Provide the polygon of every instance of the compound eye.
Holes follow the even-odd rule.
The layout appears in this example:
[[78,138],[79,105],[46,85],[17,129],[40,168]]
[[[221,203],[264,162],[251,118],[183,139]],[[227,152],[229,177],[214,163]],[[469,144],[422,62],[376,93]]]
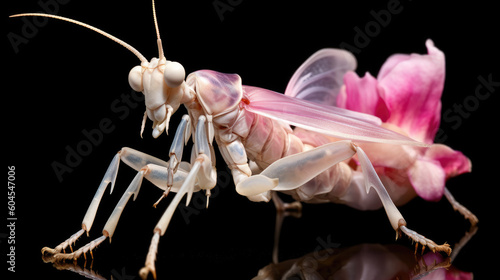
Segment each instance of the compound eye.
[[172,88],[175,88],[181,85],[184,80],[185,76],[185,72],[184,68],[180,63],[176,62],[167,62],[164,69],[164,78],[167,85]]
[[142,74],[142,67],[140,66],[134,66],[129,73],[128,80],[131,87],[134,91],[141,92],[143,91]]

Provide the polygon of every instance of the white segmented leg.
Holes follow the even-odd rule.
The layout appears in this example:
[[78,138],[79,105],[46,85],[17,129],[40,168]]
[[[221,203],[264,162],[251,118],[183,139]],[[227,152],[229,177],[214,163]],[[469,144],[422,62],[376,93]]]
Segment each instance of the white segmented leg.
[[190,119],[188,115],[184,115],[177,129],[172,143],[169,151],[170,161],[169,159],[167,174],[168,174],[166,182],[167,186],[163,194],[153,206],[156,208],[160,201],[168,195],[172,188],[174,175],[177,171],[182,159],[183,151],[185,145],[189,139],[191,131]]
[[159,235],[163,235],[166,231],[174,212],[184,195],[188,194],[186,205],[189,203],[189,198],[193,192],[196,179],[196,173],[200,170],[201,162],[208,158],[205,156],[199,156],[200,160],[196,161],[180,189],[174,197],[167,208],[165,212],[160,219],[154,230],[154,236],[151,243],[146,259],[145,266],[140,270],[140,274],[143,279],[146,279],[150,271],[156,280],[156,272],[154,260],[156,259],[157,250],[159,241]]
[[316,148],[279,159],[270,165],[259,174],[247,178],[237,183],[236,190],[239,194],[246,196],[254,196],[270,190],[279,191],[291,190],[299,187],[330,167],[342,161],[352,157],[356,153],[351,141],[337,141],[320,146]]
[[[113,191],[120,161],[124,162],[131,167],[138,171],[149,164],[156,166],[144,177],[149,180],[154,184],[163,190],[167,189],[167,179],[165,175],[168,164],[167,162],[130,148],[124,147],[115,155],[108,168],[95,194],[82,222],[82,229],[78,231],[69,238],[54,248],[45,247],[41,250],[43,255],[54,255],[65,251],[68,245],[73,252],[72,244],[86,231],[88,235],[94,221],[99,204],[106,189],[109,183],[111,183],[111,192]],[[176,173],[173,179],[173,187],[174,191],[178,189],[187,175],[187,171],[180,168]],[[162,170],[156,170],[161,167],[165,168]]]
[[[167,167],[159,166],[152,164],[148,164],[139,171],[116,206],[104,227],[103,232],[104,235],[109,236],[110,240],[113,235],[122,212],[125,206],[132,195],[134,195],[133,201],[135,201],[140,190],[143,178],[145,178],[157,185],[161,186],[163,189],[167,187],[165,182],[167,181]],[[180,191],[182,185],[187,178],[187,173],[184,171],[179,169],[175,176],[171,187],[174,192]],[[196,185],[193,185],[193,190],[199,190]]]
[[75,244],[76,240],[86,231],[83,229],[81,229],[66,240],[54,248],[54,249],[47,247],[42,248],[42,255],[48,254],[49,255],[53,255],[61,252],[61,251],[65,252],[65,249],[69,246],[72,253],[73,251],[72,244]]
[[478,223],[478,219],[472,212],[462,205],[457,201],[455,199],[449,190],[445,187],[444,194],[447,199],[450,203],[455,211],[457,211],[465,217],[470,222],[472,227],[473,227]]
[[157,250],[159,241],[159,237],[154,237],[156,236],[163,235],[166,231],[175,210],[178,206],[184,195],[188,194],[186,205],[189,203],[189,198],[193,192],[196,179],[196,173],[200,170],[201,162],[208,158],[205,156],[200,156],[198,160],[194,164],[192,168],[179,191],[177,193],[172,200],[156,226],[154,232],[154,236],[151,243],[146,259],[145,266],[140,270],[140,274],[143,279],[146,279],[149,272],[151,272],[156,280],[156,271],[154,261],[156,258]]
[[450,255],[452,251],[452,250],[449,245],[449,244],[438,245],[433,241],[418,233],[410,229],[403,225],[401,225],[399,229],[415,242],[416,242],[415,247],[415,254],[417,253],[418,245],[419,244],[423,245],[422,252],[422,254],[426,246],[431,250],[434,252],[439,251],[444,252],[448,255]]
[[176,164],[180,163],[182,156],[184,147],[187,143],[190,137],[191,131],[190,119],[188,115],[184,115],[176,131],[171,147],[169,151],[169,155],[172,159],[173,156],[176,160]]
[[213,149],[210,142],[211,140],[207,134],[207,129],[205,125],[206,121],[205,116],[200,116],[198,120],[195,137],[195,144],[194,146],[197,157],[196,162],[200,161],[200,156],[207,158],[201,161],[200,172],[197,172],[197,177],[198,183],[201,189],[209,191],[211,189],[215,186],[217,176],[216,171],[213,160]]
[[69,254],[59,253],[54,255],[54,259],[57,261],[66,260],[64,259],[73,260],[77,260],[82,254],[86,260],[86,253],[90,251],[91,256],[93,259],[93,255],[92,250],[94,249],[104,241],[107,237],[108,236],[104,235],[90,242],[84,246],[77,250]]
[[[149,164],[140,170],[129,185],[114,209],[107,221],[102,232],[103,236],[85,245],[78,250],[69,254],[63,253],[58,253],[54,255],[55,260],[70,259],[76,259],[90,250],[91,254],[93,249],[108,237],[109,237],[110,241],[114,233],[119,220],[124,209],[129,199],[134,195],[134,202],[140,190],[143,178],[147,178],[153,182],[166,182],[165,176],[167,169],[166,167],[158,166],[153,164]],[[181,177],[174,180],[176,184],[178,184],[183,181],[185,177]],[[185,172],[179,172],[179,174],[183,174]],[[175,186],[177,190],[180,186]]]
[[98,207],[107,186],[111,181],[111,188],[110,193],[114,192],[113,191],[118,171],[120,159],[120,151],[114,157],[104,176],[103,180],[102,180],[98,189],[86,213],[82,222],[82,228],[86,230],[88,236],[88,232],[89,232],[94,220]]
[[144,174],[148,170],[146,169],[138,172],[134,179],[130,184],[113,211],[113,212],[104,226],[103,235],[97,239],[90,242],[82,247],[76,251],[69,254],[62,253],[58,253],[54,255],[55,260],[72,259],[76,259],[82,255],[82,254],[86,257],[85,253],[89,251],[92,255],[92,250],[105,240],[108,236],[110,240],[116,228],[122,212],[130,197],[134,194],[134,200],[136,199],[139,192]]
[[403,217],[393,202],[384,186],[380,180],[370,161],[364,151],[358,146],[356,146],[356,150],[358,155],[359,162],[361,166],[363,174],[365,187],[367,194],[370,190],[370,188],[374,188],[376,191],[381,201],[393,228],[397,231],[400,225],[407,225]]
[[159,237],[164,235],[173,215],[181,200],[186,194],[186,205],[188,205],[195,189],[196,182],[201,190],[209,190],[215,186],[216,182],[216,172],[210,156],[211,151],[208,137],[207,137],[205,125],[206,117],[200,116],[197,126],[195,136],[195,144],[193,148],[197,155],[185,180],[179,190],[170,203],[165,212],[162,216],[154,229],[154,233],[146,259],[145,265],[140,271],[140,275],[145,280],[150,272],[156,280],[155,262],[159,241]]
[[211,151],[205,128],[205,116],[200,116],[197,126],[195,137],[195,144],[193,148],[197,156],[193,163],[190,171],[181,187],[155,228],[159,229],[162,236],[165,232],[173,213],[184,194],[187,194],[186,205],[189,204],[192,194],[195,190],[195,183],[197,182],[199,189],[206,190],[212,189],[216,183],[216,172],[211,159]]
[[153,164],[166,167],[168,166],[168,162],[162,160],[155,157],[141,152],[130,148],[124,147],[119,152],[120,160],[137,171],[139,171],[145,166],[149,164]]
[[236,187],[237,193],[247,196],[255,196],[270,190],[277,191],[283,191],[296,189],[330,167],[342,161],[351,157],[357,152],[361,167],[366,191],[368,193],[371,187],[375,189],[383,205],[392,226],[398,235],[401,231],[418,243],[428,247],[435,251],[442,251],[450,254],[451,250],[448,244],[439,245],[406,227],[406,222],[401,214],[393,202],[364,151],[358,146],[349,141],[338,141],[323,145],[319,147],[283,158],[271,164],[259,174],[244,179],[237,183]]
[[142,122],[141,124],[140,137],[143,138],[143,133],[147,119],[148,119],[147,110],[144,113]]
[[153,276],[155,280],[156,279],[156,275],[155,264],[159,241],[160,235],[159,231],[156,231],[153,236],[148,253],[146,259],[145,263],[145,267],[141,268],[139,272],[140,277],[143,279],[147,279],[148,273],[149,275],[150,271]]
[[170,185],[171,191],[175,192],[180,189],[180,187],[185,179],[190,168],[189,163],[183,162],[179,163],[176,171],[173,175],[173,180],[171,177],[169,170],[170,163],[154,157],[129,148],[124,148],[121,152],[121,160],[136,170],[140,171],[147,166],[148,172],[145,173],[145,178],[159,188],[166,191]]
[[370,188],[374,188],[380,198],[392,226],[396,231],[396,240],[399,236],[399,231],[401,231],[414,241],[416,242],[416,246],[415,250],[416,252],[419,242],[423,247],[422,251],[426,246],[434,252],[439,251],[446,252],[449,256],[451,253],[451,249],[448,244],[438,245],[433,241],[414,231],[407,228],[406,226],[406,222],[397,208],[394,204],[387,191],[383,185],[364,151],[359,146],[355,146],[364,177],[364,181],[367,193],[369,192]]
[[98,188],[86,213],[82,222],[82,230],[80,230],[65,241],[63,242],[54,249],[45,246],[42,250],[42,255],[47,253],[51,255],[60,253],[62,251],[69,245],[72,251],[71,245],[82,235],[84,231],[89,232],[92,226],[99,204],[106,189],[109,183],[111,183],[111,193],[113,190],[119,166],[120,158],[121,151],[115,155],[108,168]]
[[130,184],[115,207],[111,215],[108,219],[104,227],[103,231],[103,235],[107,236],[111,239],[113,235],[120,217],[128,201],[133,194],[134,196],[134,202],[141,188],[143,178],[145,173],[150,171],[147,167],[140,171],[139,171]]

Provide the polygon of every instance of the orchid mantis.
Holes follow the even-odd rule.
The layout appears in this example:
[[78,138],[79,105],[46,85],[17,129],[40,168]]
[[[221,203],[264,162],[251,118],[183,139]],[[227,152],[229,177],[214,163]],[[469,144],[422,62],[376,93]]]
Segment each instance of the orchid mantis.
[[[142,137],[148,119],[153,122],[152,136],[156,138],[169,129],[170,118],[183,104],[187,112],[177,127],[169,153],[169,160],[165,161],[130,148],[122,148],[112,160],[82,221],[82,228],[55,248],[42,248],[42,255],[53,255],[55,260],[76,259],[94,249],[105,240],[113,236],[124,207],[132,196],[137,197],[144,178],[164,191],[158,202],[172,191],[176,194],[155,227],[145,266],[139,273],[145,279],[150,272],[156,278],[155,261],[160,237],[165,234],[174,212],[185,195],[188,205],[194,192],[204,190],[208,200],[217,178],[213,145],[215,140],[226,164],[230,169],[237,192],[253,201],[271,201],[274,192],[283,192],[300,201],[341,203],[360,209],[384,208],[397,237],[404,235],[433,251],[452,252],[447,244],[440,245],[407,227],[407,223],[395,205],[404,203],[416,195],[432,200],[444,194],[456,208],[474,223],[478,222],[475,216],[453,199],[444,186],[444,179],[468,171],[470,163],[465,156],[446,147],[432,145],[432,131],[438,122],[434,116],[437,109],[424,102],[421,107],[431,112],[416,121],[407,119],[418,115],[408,110],[409,118],[399,116],[394,105],[404,101],[405,77],[419,85],[434,84],[430,99],[437,105],[439,101],[441,74],[445,58],[431,41],[427,42],[429,56],[397,56],[388,61],[380,81],[370,76],[362,79],[353,76],[357,62],[353,55],[345,50],[325,49],[316,52],[296,71],[283,94],[256,87],[243,85],[240,75],[201,70],[187,75],[182,64],[167,60],[164,54],[153,2],[153,11],[159,55],[149,61],[136,49],[116,37],[82,22],[54,15],[30,13],[12,16],[43,16],[70,22],[93,30],[124,46],[140,59],[140,65],[133,67],[128,77],[131,88],[144,94],[146,108],[140,133]],[[120,162],[124,162],[138,172],[123,195],[104,227],[101,236],[74,251],[72,246],[83,233],[90,231],[101,199],[108,185],[113,190]],[[183,161],[184,147],[191,137],[194,143],[190,162]],[[418,75],[423,81],[418,80],[404,63],[419,65],[416,71],[429,71],[429,75]],[[430,132],[421,134],[417,127],[427,127],[422,122],[431,124]],[[63,252],[69,246],[73,253]],[[413,90],[426,91],[425,86]],[[391,91],[399,94],[395,97],[390,95]]]

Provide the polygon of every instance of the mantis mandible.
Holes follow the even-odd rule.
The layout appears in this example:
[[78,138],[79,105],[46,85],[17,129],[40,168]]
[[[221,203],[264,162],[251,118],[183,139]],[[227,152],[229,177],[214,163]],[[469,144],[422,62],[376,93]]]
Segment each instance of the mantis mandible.
[[[428,148],[430,145],[385,127],[378,117],[337,107],[332,104],[320,104],[308,96],[324,95],[323,101],[335,97],[342,88],[344,74],[356,69],[356,60],[350,52],[338,49],[323,49],[312,55],[293,75],[284,95],[261,88],[243,85],[239,75],[222,73],[210,70],[201,70],[187,75],[181,63],[167,60],[164,54],[153,0],[153,15],[157,37],[158,57],[148,61],[139,51],[121,40],[97,28],[75,20],[55,15],[32,13],[19,14],[11,17],[30,16],[47,17],[65,21],[93,30],[125,47],[140,60],[140,65],[133,67],[128,78],[131,89],[144,94],[146,107],[140,132],[141,138],[148,120],[153,122],[152,136],[156,138],[169,129],[170,118],[183,104],[187,112],[177,127],[169,153],[169,160],[165,161],[125,146],[113,158],[83,219],[81,229],[53,249],[44,246],[42,254],[53,255],[56,260],[75,259],[92,251],[107,238],[111,239],[123,210],[130,198],[137,197],[144,178],[164,191],[157,204],[171,192],[176,193],[154,230],[144,267],[140,271],[141,277],[146,278],[150,273],[156,278],[155,261],[160,238],[166,231],[176,208],[185,195],[188,205],[194,192],[204,191],[208,199],[217,179],[213,144],[217,143],[220,152],[230,170],[238,193],[254,201],[274,201],[280,207],[286,207],[276,196],[276,192],[283,192],[291,195],[294,199],[307,202],[336,202],[364,209],[384,208],[397,237],[406,235],[417,243],[434,251],[452,253],[448,244],[441,245],[410,229],[362,147],[362,143]],[[82,234],[90,231],[100,202],[108,185],[113,191],[120,161],[138,171],[104,226],[101,236],[74,251],[72,246]],[[475,216],[453,199],[447,189],[445,195],[452,205],[474,223],[478,223]],[[191,137],[194,144],[190,162],[183,161],[184,147]],[[318,144],[308,138],[318,135],[329,140]],[[62,252],[67,247],[71,247],[72,253]]]

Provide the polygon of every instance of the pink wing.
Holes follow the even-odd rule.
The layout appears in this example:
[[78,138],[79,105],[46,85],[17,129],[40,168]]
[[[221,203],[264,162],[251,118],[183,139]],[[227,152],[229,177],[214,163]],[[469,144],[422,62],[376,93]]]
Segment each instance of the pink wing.
[[406,145],[427,146],[426,144],[414,140],[408,137],[384,128],[380,126],[380,120],[372,116],[332,106],[328,106],[292,97],[264,89],[250,86],[243,86],[244,98],[248,99],[248,102],[242,102],[245,109],[253,113],[284,122],[302,128],[338,138],[347,139],[357,141],[375,142],[391,144]]
[[357,64],[356,59],[350,52],[339,49],[323,49],[316,52],[310,57],[299,67],[290,80],[285,91],[285,95],[326,105],[336,106],[336,102],[337,96],[343,83],[343,76],[349,71],[355,71]]

